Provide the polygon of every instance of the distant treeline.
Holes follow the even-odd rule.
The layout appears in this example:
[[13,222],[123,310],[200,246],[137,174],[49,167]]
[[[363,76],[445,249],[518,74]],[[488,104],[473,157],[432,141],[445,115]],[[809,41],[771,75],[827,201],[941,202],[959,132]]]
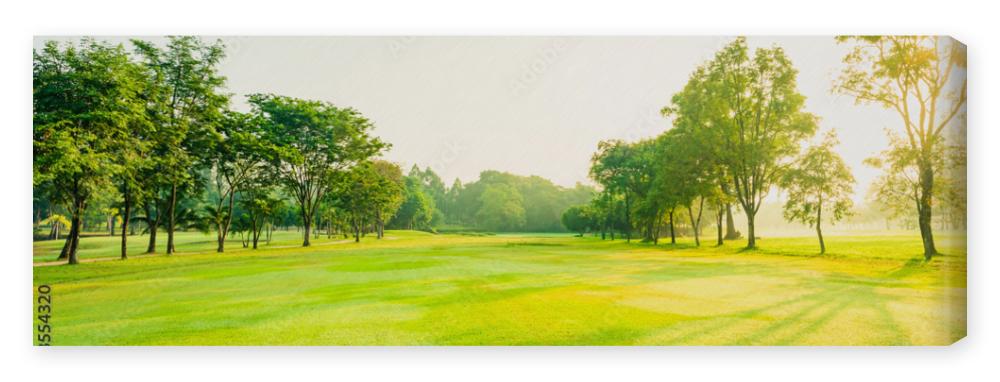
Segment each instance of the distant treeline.
[[432,195],[441,195],[437,199],[441,208],[444,223],[471,227],[491,231],[556,232],[567,232],[560,220],[563,212],[571,206],[589,202],[597,192],[593,187],[578,184],[571,188],[561,187],[544,178],[536,176],[522,176],[491,170],[481,172],[477,181],[463,185],[457,179],[449,189],[433,187]]

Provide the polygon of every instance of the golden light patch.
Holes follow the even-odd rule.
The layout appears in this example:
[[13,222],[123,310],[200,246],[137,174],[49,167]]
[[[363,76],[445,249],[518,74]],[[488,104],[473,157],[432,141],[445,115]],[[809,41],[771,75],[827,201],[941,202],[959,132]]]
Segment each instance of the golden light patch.
[[625,297],[619,301],[620,304],[658,312],[695,316],[702,316],[732,314],[786,301],[808,293],[807,289],[798,287],[794,281],[773,277],[734,275],[670,281],[645,284],[626,288],[622,293]]

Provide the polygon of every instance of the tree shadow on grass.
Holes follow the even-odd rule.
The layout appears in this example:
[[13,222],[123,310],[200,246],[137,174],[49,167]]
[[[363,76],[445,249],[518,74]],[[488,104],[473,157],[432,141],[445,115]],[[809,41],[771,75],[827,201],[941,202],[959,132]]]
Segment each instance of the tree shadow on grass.
[[[777,321],[763,328],[731,342],[732,345],[795,345],[806,336],[813,333],[832,321],[845,310],[864,302],[871,302],[864,305],[874,309],[880,318],[879,323],[872,323],[873,327],[880,324],[887,327],[882,331],[893,335],[892,344],[902,344],[906,342],[905,337],[901,335],[897,324],[885,307],[885,300],[893,297],[876,295],[872,287],[852,286],[826,286],[822,290],[760,307],[740,311],[728,314],[698,318],[694,320],[720,320],[707,327],[696,327],[669,340],[669,344],[708,344],[699,340],[719,334],[726,330],[749,320],[771,316],[775,310],[804,304],[793,312],[784,316]],[[811,315],[816,313],[820,315],[803,326],[795,328]],[[781,331],[789,331],[786,335],[776,336]]]

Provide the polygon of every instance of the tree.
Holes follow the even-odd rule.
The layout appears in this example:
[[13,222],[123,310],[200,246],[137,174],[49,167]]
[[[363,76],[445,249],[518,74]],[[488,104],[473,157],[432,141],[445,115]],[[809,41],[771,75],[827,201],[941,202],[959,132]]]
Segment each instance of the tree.
[[71,225],[71,222],[64,215],[58,214],[51,214],[46,218],[38,222],[41,225],[50,225],[50,232],[48,236],[49,240],[58,240],[61,230]]
[[446,192],[444,205],[437,206],[442,210],[446,218],[446,223],[460,223],[461,219],[460,212],[457,207],[461,196],[464,192],[465,188],[459,178],[456,178]]
[[117,159],[122,165],[121,171],[117,175],[118,192],[121,196],[120,211],[122,221],[121,240],[121,259],[127,259],[127,245],[129,233],[128,229],[132,223],[135,207],[144,204],[146,194],[142,191],[144,184],[142,177],[143,172],[148,170],[155,160],[150,156],[151,144],[145,138],[150,135],[150,125],[147,120],[140,124],[133,124],[129,134],[122,138],[116,148],[115,153]]
[[963,117],[966,109],[967,79],[965,73],[966,65],[966,46],[948,37],[922,36],[870,36],[848,37],[837,37],[838,42],[855,44],[844,58],[846,67],[834,87],[835,91],[855,97],[857,103],[871,103],[896,112],[903,123],[905,134],[904,144],[892,149],[910,151],[897,156],[898,160],[907,161],[906,165],[899,163],[889,166],[898,170],[913,165],[916,169],[917,182],[916,197],[917,212],[925,259],[930,259],[938,253],[934,241],[932,225],[936,178],[943,169],[936,164],[940,147],[945,145],[945,129],[957,123],[965,124]]
[[592,225],[587,207],[588,206],[582,205],[577,206],[573,206],[564,211],[561,218],[562,224],[569,230],[577,233],[582,237]]
[[433,214],[432,224],[439,224],[444,218],[444,212],[442,209],[446,204],[446,189],[444,184],[440,177],[429,167],[425,167],[421,172],[420,167],[413,165],[408,175],[409,176],[419,180],[425,193],[433,199],[435,207]]
[[636,149],[642,145],[632,145],[619,140],[601,141],[598,146],[598,152],[592,156],[590,174],[591,178],[604,186],[607,191],[621,195],[624,200],[624,227],[627,242],[631,240],[632,227],[633,223],[632,218],[633,203],[638,193],[642,192],[648,179],[652,163],[645,154],[649,152]]
[[407,229],[414,229],[429,230],[434,214],[435,206],[433,198],[424,191],[420,179],[410,176],[404,177],[404,191],[402,197],[402,202],[395,215],[391,220],[390,225],[400,228]]
[[384,235],[384,223],[386,219],[394,215],[402,202],[403,179],[400,167],[390,162],[378,160],[369,162],[364,162],[339,176],[340,180],[334,194],[336,209],[347,213],[348,219],[353,229],[356,242],[360,241],[362,231],[371,218],[377,238],[381,239]]
[[[161,203],[159,207],[166,216],[167,239],[166,254],[174,253],[174,233],[179,223],[178,217],[182,212],[177,208],[182,198],[200,190],[196,173],[208,163],[204,156],[212,152],[218,124],[222,118],[222,113],[228,105],[229,97],[221,91],[226,79],[218,73],[218,65],[224,57],[224,47],[220,40],[210,45],[193,36],[170,37],[166,46],[162,48],[152,43],[140,40],[131,40],[146,67],[150,90],[146,95],[149,118],[156,127],[154,153],[156,163],[153,175],[160,179],[154,186],[165,187],[165,192],[151,191],[148,203]],[[150,251],[155,251],[155,235],[151,234]],[[157,224],[162,214],[157,210]],[[156,222],[150,229],[155,230]]]
[[487,186],[480,197],[481,206],[476,214],[477,221],[486,229],[493,231],[512,231],[520,229],[525,223],[525,211],[522,204],[523,199],[518,189],[506,184],[501,183]]
[[305,100],[275,95],[256,94],[249,97],[252,112],[264,121],[262,136],[273,148],[272,160],[278,169],[277,176],[282,185],[296,200],[303,226],[303,246],[310,246],[309,239],[316,211],[323,198],[335,183],[335,174],[350,168],[387,148],[387,144],[369,134],[374,125],[359,112],[351,108],[341,108],[326,102]]
[[444,201],[447,207],[435,206],[445,212],[446,222],[481,228],[485,226],[476,216],[482,206],[481,197],[484,191],[492,185],[504,184],[517,190],[522,199],[521,205],[525,212],[525,223],[516,230],[539,232],[562,232],[566,230],[560,220],[563,212],[569,207],[589,202],[596,191],[591,186],[578,185],[568,188],[557,185],[547,179],[537,176],[524,176],[492,170],[481,172],[478,180],[466,184],[456,181],[451,188],[446,191]]
[[259,240],[264,230],[268,229],[267,241],[270,241],[270,230],[272,229],[275,218],[284,207],[284,201],[272,188],[269,183],[263,183],[252,180],[244,186],[241,193],[240,204],[243,211],[245,229],[249,232],[248,238],[254,250],[258,248]]
[[403,191],[405,184],[400,167],[394,163],[383,160],[375,160],[371,164],[375,179],[374,184],[375,188],[372,196],[373,200],[374,216],[377,234],[377,238],[381,239],[384,235],[384,228],[387,221],[392,219],[402,204],[403,198]]
[[[718,183],[720,178],[716,172],[717,166],[714,158],[703,151],[704,144],[695,137],[699,131],[682,127],[676,127],[661,135],[658,159],[659,169],[657,186],[665,189],[658,194],[663,200],[664,204],[670,206],[672,212],[676,207],[683,206],[687,211],[696,245],[700,246],[700,228],[706,201],[713,204],[722,200]],[[673,226],[673,217],[671,211],[671,226]]]
[[[664,134],[666,157],[660,160],[667,168],[660,173],[671,177],[686,177],[689,181],[681,182],[675,179],[675,183],[682,183],[688,191],[674,193],[679,202],[690,202],[692,196],[699,201],[700,207],[704,207],[705,197],[710,197],[710,204],[714,207],[717,227],[717,245],[723,245],[723,239],[738,239],[730,207],[735,200],[733,196],[732,175],[723,159],[727,153],[725,146],[718,144],[725,132],[714,124],[720,113],[725,113],[725,104],[714,98],[715,94],[708,92],[712,85],[708,64],[696,69],[683,89],[672,97],[671,104],[660,110],[664,116],[673,117],[674,129]],[[687,203],[689,215],[695,228],[696,243],[702,208],[698,208],[700,214],[696,220],[691,212],[690,203]],[[725,223],[725,236],[723,236],[723,223]],[[680,168],[670,170],[670,166]]]
[[[696,136],[716,146],[713,152],[718,164],[724,167],[736,198],[746,214],[748,229],[748,248],[756,248],[755,218],[764,199],[771,189],[779,180],[789,158],[796,153],[802,140],[813,135],[817,127],[817,117],[804,111],[804,98],[796,88],[796,71],[780,47],[757,49],[751,58],[745,38],[740,37],[719,51],[712,60],[694,72],[684,91],[675,97],[673,113],[681,118],[689,116],[702,132]],[[691,102],[699,107],[676,107],[679,101],[692,97],[698,96]]]
[[[208,207],[217,235],[217,252],[222,253],[234,215],[233,213],[237,194],[250,186],[252,182],[260,178],[258,173],[263,172],[270,151],[265,142],[259,138],[263,121],[253,115],[235,112],[227,112],[220,126],[211,152],[206,156],[212,176],[211,183],[213,187],[214,203]],[[251,224],[255,229],[257,224]],[[259,230],[253,233],[259,235]]]
[[798,221],[815,228],[820,246],[820,254],[825,254],[826,248],[821,227],[824,216],[824,208],[828,213],[828,221],[835,222],[841,220],[850,213],[853,204],[851,198],[855,181],[850,169],[833,149],[839,142],[832,130],[820,144],[810,147],[783,176],[781,184],[788,194],[788,199],[784,206],[784,217],[790,221]]
[[77,253],[83,217],[91,197],[112,192],[114,176],[122,171],[121,157],[115,155],[116,148],[129,134],[131,126],[145,122],[144,104],[139,96],[145,83],[142,70],[132,62],[122,46],[112,46],[85,38],[79,45],[61,48],[54,42],[49,42],[41,50],[33,52],[33,183],[44,185],[53,201],[64,204],[70,216],[71,226],[60,258],[67,258],[69,264],[78,264]]

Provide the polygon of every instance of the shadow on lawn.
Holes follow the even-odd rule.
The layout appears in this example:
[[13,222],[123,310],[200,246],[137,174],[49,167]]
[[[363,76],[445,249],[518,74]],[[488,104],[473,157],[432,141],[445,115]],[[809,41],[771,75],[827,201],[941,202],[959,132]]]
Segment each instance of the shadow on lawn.
[[[846,310],[858,307],[872,309],[879,318],[877,322],[870,322],[873,333],[884,334],[892,338],[878,343],[882,345],[907,345],[907,338],[885,306],[886,302],[896,298],[877,294],[872,287],[854,286],[836,286],[764,306],[727,314],[701,318],[695,320],[718,321],[707,327],[702,326],[689,329],[667,341],[667,344],[693,344],[704,338],[719,334],[726,330],[751,320],[769,319],[775,322],[730,342],[734,345],[797,345],[805,337],[816,332]],[[785,316],[776,312],[796,305],[802,305]],[[692,322],[684,321],[680,324]]]

